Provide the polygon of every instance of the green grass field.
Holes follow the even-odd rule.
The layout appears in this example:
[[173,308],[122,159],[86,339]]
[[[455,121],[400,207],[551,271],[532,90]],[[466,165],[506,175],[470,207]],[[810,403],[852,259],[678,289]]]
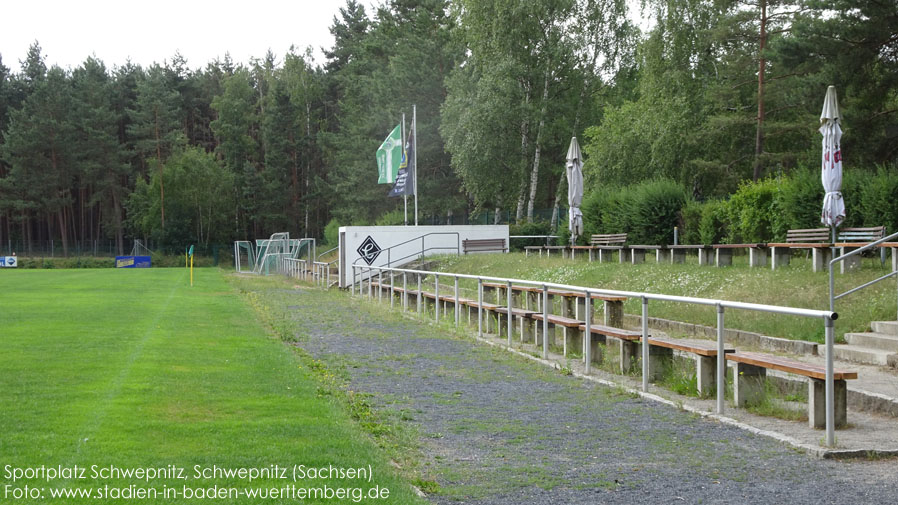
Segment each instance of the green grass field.
[[[557,254],[550,258],[514,253],[440,257],[439,267],[440,271],[535,280],[592,287],[789,306],[824,310],[828,309],[828,273],[812,272],[809,260],[796,256],[790,266],[773,271],[769,268],[749,268],[745,256],[736,256],[733,267],[721,268],[698,265],[695,256],[689,256],[687,264],[655,264],[654,255],[647,256],[645,265],[588,262],[582,257],[576,260],[562,259]],[[835,326],[837,338],[846,332],[865,331],[873,320],[895,320],[898,303],[896,280],[891,278],[836,302],[836,311],[840,314]],[[784,338],[824,342],[824,326],[820,320],[757,312],[730,310],[726,314],[726,327]],[[650,302],[648,315],[691,323],[716,326],[715,308],[680,303]],[[836,290],[840,292],[865,283],[889,272],[890,265],[881,268],[879,260],[864,259],[861,270],[844,274],[836,274]],[[626,313],[641,314],[640,300],[631,298],[625,305]],[[475,284],[468,283],[468,296],[475,296]]]
[[[116,493],[147,493],[145,503],[197,503],[197,498],[184,498],[185,487],[209,492],[214,485],[229,496],[220,503],[294,503],[300,488],[359,488],[368,502],[417,503],[409,485],[393,469],[388,459],[350,417],[344,404],[322,393],[317,376],[290,347],[267,333],[252,310],[216,269],[199,270],[192,289],[185,269],[152,269],[142,270],[82,269],[1,271],[0,279],[4,300],[0,313],[0,503],[37,503],[94,503],[112,501]],[[372,469],[372,480],[332,477],[293,481],[294,466]],[[108,469],[172,468],[183,468],[186,478],[102,478]],[[249,480],[249,476],[195,475],[195,465],[201,472],[272,467],[287,467],[287,476]],[[278,489],[282,496],[272,499],[236,497],[229,489]],[[84,473],[49,479],[41,468],[77,468],[87,469]],[[91,491],[93,498],[51,498],[51,493],[70,488]],[[389,499],[367,500],[373,486],[389,489]],[[306,499],[302,503],[347,503],[355,501],[351,494],[345,499]],[[14,481],[16,472],[36,468],[39,475]],[[105,501],[95,498],[104,491]]]

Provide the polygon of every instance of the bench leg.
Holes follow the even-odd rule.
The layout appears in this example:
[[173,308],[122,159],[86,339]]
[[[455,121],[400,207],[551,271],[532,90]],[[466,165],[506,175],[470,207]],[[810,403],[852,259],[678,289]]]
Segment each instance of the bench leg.
[[650,382],[656,382],[662,378],[666,369],[670,367],[673,357],[673,350],[669,348],[653,345],[649,345],[649,357],[648,376]]
[[[811,378],[809,381],[809,427],[816,428],[822,429],[826,427],[825,396],[825,381]],[[847,423],[847,384],[845,380],[834,380],[834,423],[836,428],[843,428]]]
[[[856,255],[845,259],[840,262],[840,273],[844,274],[844,273],[855,270],[860,269],[861,265],[861,259],[860,255]],[[853,247],[840,247],[840,255],[843,255],[857,249]]]
[[561,296],[561,315],[565,317],[574,318],[575,316],[575,302],[576,298],[571,296]]
[[563,327],[564,341],[564,350],[563,354],[567,357],[568,352],[582,353],[583,346],[582,333],[578,328]]
[[700,266],[707,266],[711,264],[711,260],[712,250],[708,248],[699,248],[698,251],[698,261]]
[[696,355],[696,365],[697,387],[699,394],[704,395],[709,394],[715,390],[716,386],[716,374],[717,358],[709,356]]
[[771,250],[771,269],[775,270],[777,268],[787,266],[789,265],[791,257],[791,249],[786,247],[773,247]]
[[623,328],[623,320],[624,318],[623,301],[604,301],[604,314],[603,325],[616,328]]
[[634,264],[640,264],[645,262],[645,249],[634,249],[630,251],[631,263]]
[[606,341],[606,337],[603,335],[592,333],[590,340],[590,348],[591,361],[594,363],[602,363],[603,359],[603,350],[605,346]]
[[626,374],[634,364],[637,357],[640,355],[637,347],[637,343],[633,341],[608,337],[608,340],[612,342],[616,340],[618,349],[618,355],[620,359],[619,366],[619,370],[621,374]]
[[767,250],[759,248],[749,248],[749,267],[766,267],[767,263]]
[[521,341],[523,343],[528,343],[532,341],[535,343],[533,332],[533,320],[525,317],[518,317]]
[[528,291],[526,297],[527,303],[526,301],[526,306],[527,310],[535,311],[539,311],[541,310],[539,306],[540,298],[539,293],[533,292]]
[[719,267],[732,266],[732,249],[716,249],[716,266]]
[[619,252],[619,263],[623,264],[624,263],[629,263],[631,260],[631,253],[632,251],[628,249],[620,249]]
[[822,272],[827,270],[829,262],[832,258],[832,252],[830,248],[816,248],[812,250],[812,272]]
[[671,255],[671,263],[685,263],[686,251],[682,249],[675,249],[670,251]]
[[671,263],[671,251],[666,249],[656,249],[656,263]]
[[591,249],[589,249],[588,252],[588,262],[593,262],[594,260],[594,251]]
[[555,345],[555,337],[556,329],[554,324],[550,323],[548,325],[548,331],[547,335],[543,334],[542,327],[542,321],[535,321],[536,346],[542,346],[544,338],[547,338],[548,345],[549,349]]
[[734,402],[737,407],[745,407],[746,405],[757,404],[764,396],[764,389],[766,374],[766,368],[756,366],[738,362],[736,362],[734,369]]

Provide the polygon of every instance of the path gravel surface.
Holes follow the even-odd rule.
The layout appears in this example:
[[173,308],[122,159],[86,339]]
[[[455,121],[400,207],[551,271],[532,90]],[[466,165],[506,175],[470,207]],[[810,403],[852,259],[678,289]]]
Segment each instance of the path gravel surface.
[[299,289],[284,294],[288,313],[298,327],[298,345],[331,368],[344,370],[352,390],[371,393],[373,408],[396,410],[421,438],[423,467],[438,481],[439,490],[427,497],[434,503],[502,504],[691,503],[822,503],[894,504],[898,498],[898,460],[838,461],[817,459],[768,439],[672,407],[636,397],[625,390],[584,381],[418,319],[400,316],[387,305],[353,299],[344,293]]

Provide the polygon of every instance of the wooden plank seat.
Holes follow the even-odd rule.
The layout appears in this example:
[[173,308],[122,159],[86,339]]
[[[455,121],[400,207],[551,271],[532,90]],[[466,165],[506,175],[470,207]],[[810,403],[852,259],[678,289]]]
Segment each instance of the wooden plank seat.
[[[536,343],[532,317],[539,312],[530,310],[511,307],[511,312],[512,330],[516,327],[522,343],[531,342]],[[507,306],[498,306],[493,310],[497,317],[498,335],[507,334],[507,327],[503,325],[503,321],[507,324],[509,310]]]
[[497,238],[495,239],[462,239],[462,248],[465,255],[472,252],[507,252],[508,250],[505,238]]
[[529,256],[529,255],[531,251],[538,252],[541,257],[542,253],[542,250],[544,246],[525,246],[524,248],[525,252],[525,256]]
[[749,267],[766,266],[767,260],[767,244],[763,243],[744,243],[742,244],[716,244],[712,246],[715,252],[715,263],[717,267],[732,266],[732,260],[733,250],[738,249],[747,249],[749,253]]
[[[600,363],[603,359],[600,344],[611,345],[616,342],[619,359],[619,372],[623,374],[629,371],[635,362],[638,355],[637,343],[641,338],[641,332],[603,325],[591,324],[588,339],[590,347],[591,360]],[[587,333],[585,323],[581,323],[578,327],[582,333]]]
[[646,251],[655,251],[656,255],[656,262],[659,263],[669,261],[669,256],[670,252],[666,245],[655,245],[631,244],[627,246],[630,250],[630,260],[632,264],[637,264],[644,263]]
[[[661,347],[676,351],[693,354],[696,361],[696,368],[697,388],[700,393],[710,393],[716,386],[716,359],[718,355],[718,349],[715,342],[696,342],[692,341],[686,342],[680,340],[672,339],[649,338],[649,345]],[[734,353],[735,349],[731,347],[724,347],[724,353]]]
[[[759,402],[765,393],[764,383],[767,368],[807,377],[809,381],[808,401],[809,405],[808,409],[809,425],[814,428],[824,428],[826,424],[825,415],[825,367],[801,362],[782,357],[753,352],[738,352],[726,355],[726,360],[734,362],[735,366],[733,373],[734,381],[734,398],[736,405],[740,407]],[[835,427],[844,427],[847,423],[847,380],[857,379],[857,371],[834,370]]]
[[686,252],[690,250],[696,250],[698,254],[699,265],[706,265],[710,264],[710,254],[713,250],[712,246],[708,245],[698,245],[684,244],[682,245],[672,245],[666,246],[671,250],[670,259],[671,263],[685,263]]
[[614,252],[619,252],[619,262],[622,263],[629,261],[629,250],[626,246],[628,233],[621,233],[617,234],[593,234],[590,238],[589,262],[594,260],[594,251],[598,251],[599,262],[604,262],[606,257],[610,261]]
[[[884,237],[886,231],[884,226],[876,227],[850,228],[839,229],[835,246],[838,250],[840,256]],[[842,273],[860,268],[861,255],[855,255],[840,262],[840,268]],[[886,260],[886,249],[881,247],[881,264],[884,265]]]
[[[582,334],[579,327],[583,322],[577,319],[553,314],[545,315],[541,312],[535,312],[531,317],[534,321],[536,340],[537,345],[541,344],[543,338],[547,338],[550,347],[557,344],[556,339],[561,332],[562,344],[562,353],[566,356],[569,349],[582,349]],[[542,333],[543,323],[544,318],[547,322],[548,330],[548,336]]]
[[814,228],[812,229],[797,229],[787,230],[786,242],[774,242],[768,243],[771,253],[771,268],[775,269],[779,267],[787,266],[790,262],[793,249],[812,249],[812,268],[814,272],[823,270],[831,257],[831,230],[827,228]]
[[[553,307],[553,299],[558,296],[561,300],[559,313],[566,317],[570,317],[581,320],[585,320],[585,293],[583,292],[551,289],[547,291],[550,298],[550,307]],[[605,326],[620,327],[623,325],[623,317],[624,315],[623,304],[628,297],[600,295],[602,294],[591,293],[589,297],[593,300],[599,300],[603,301],[603,322]],[[595,321],[595,305],[593,305],[591,316]]]

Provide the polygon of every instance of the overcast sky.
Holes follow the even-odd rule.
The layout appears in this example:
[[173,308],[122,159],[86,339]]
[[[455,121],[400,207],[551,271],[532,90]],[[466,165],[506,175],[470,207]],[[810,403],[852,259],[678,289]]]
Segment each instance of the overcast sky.
[[[292,44],[301,51],[311,45],[317,63],[324,63],[320,47],[330,48],[333,42],[329,27],[346,0],[181,0],[119,1],[103,0],[8,0],[0,8],[0,52],[4,65],[18,72],[29,47],[36,39],[40,44],[46,63],[74,69],[88,56],[95,55],[109,67],[122,65],[127,61],[144,66],[169,59],[179,50],[191,69],[201,68],[217,57],[222,58],[229,52],[233,61],[247,63],[250,57],[263,57],[270,47],[280,61]],[[362,0],[369,14],[372,1]]]

